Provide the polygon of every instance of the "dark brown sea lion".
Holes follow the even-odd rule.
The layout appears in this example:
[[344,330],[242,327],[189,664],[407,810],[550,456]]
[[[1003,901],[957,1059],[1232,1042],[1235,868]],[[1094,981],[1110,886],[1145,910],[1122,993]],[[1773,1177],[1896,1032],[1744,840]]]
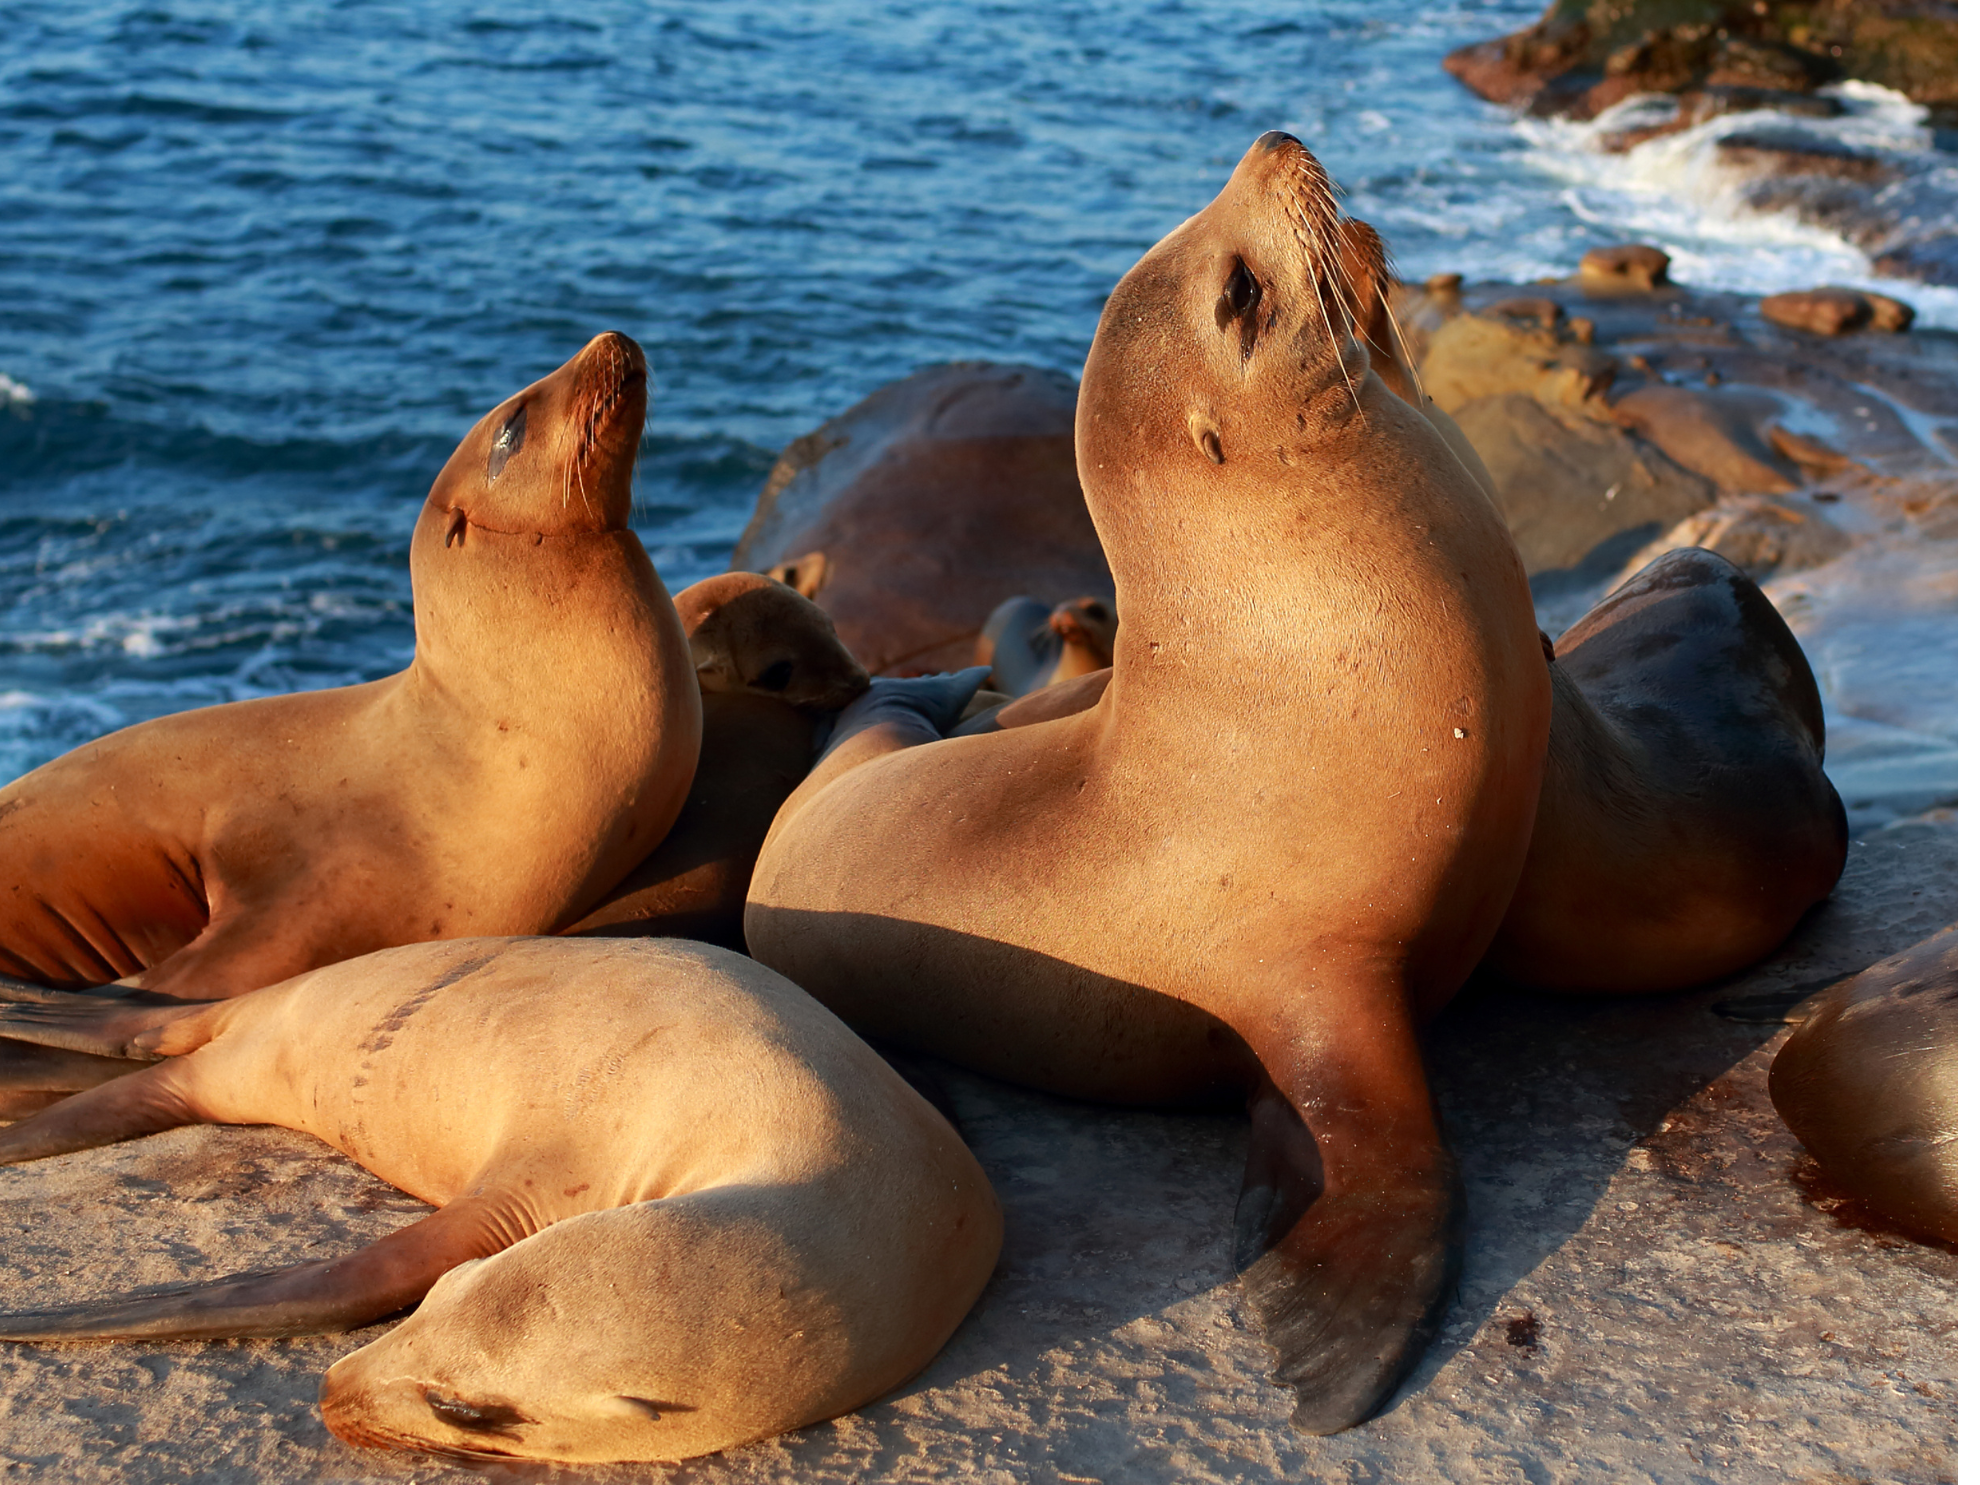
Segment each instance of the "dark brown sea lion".
[[1846,812],[1823,771],[1824,719],[1813,673],[1787,625],[1754,582],[1728,561],[1698,547],[1667,552],[1631,578],[1555,641],[1553,722],[1539,813],[1518,888],[1486,962],[1511,978],[1545,988],[1605,992],[1669,990],[1702,983],[1755,962],[1778,946],[1810,907],[1827,897],[1842,872],[1848,846]]
[[82,1094],[0,1133],[0,1162],[31,1160],[195,1123],[270,1123],[313,1134],[439,1210],[352,1255],[147,1296],[0,1319],[0,1336],[17,1340],[277,1336],[352,1329],[418,1303],[407,1322],[331,1367],[321,1395],[326,1424],[350,1443],[429,1450],[467,1459],[677,1460],[844,1413],[897,1387],[931,1360],[985,1285],[999,1249],[1002,1220],[987,1180],[952,1127],[825,1009],[761,965],[709,945],[472,938],[385,950],[214,1005],[138,1006],[79,996],[3,1010],[0,1030],[97,1052],[170,1059]]
[[1106,599],[1089,596],[1066,601],[1053,609],[1029,597],[1012,597],[993,611],[977,641],[975,663],[991,666],[990,687],[1006,696],[1016,697],[1071,678],[1112,666],[1118,618],[1113,605]]
[[841,715],[835,747],[784,807],[757,866],[746,925],[750,948],[869,1033],[1064,1094],[1151,1104],[1248,1097],[1253,1136],[1238,1213],[1237,1256],[1307,1430],[1340,1430],[1378,1408],[1419,1355],[1455,1279],[1462,1195],[1419,1060],[1415,1026],[1453,994],[1490,944],[1525,854],[1544,764],[1550,693],[1525,579],[1505,523],[1447,443],[1379,378],[1355,332],[1342,226],[1324,172],[1297,139],[1275,132],[1255,144],[1215,202],[1156,245],[1118,285],[1103,313],[1078,396],[1078,471],[1118,586],[1121,621],[1112,680],[1097,706],[1050,722],[946,740],[894,709],[884,682]]
[[867,687],[867,674],[837,640],[830,618],[792,588],[759,573],[730,573],[702,580],[676,597],[702,693],[703,725],[700,755],[688,798],[663,842],[583,918],[564,931],[574,935],[685,937],[743,948],[742,920],[748,885],[764,836],[782,803],[807,774],[818,754],[820,717],[843,708]]
[[92,742],[0,789],[0,972],[58,986],[123,981],[185,999],[230,996],[387,945],[476,934],[551,932],[584,912],[664,837],[689,789],[700,735],[700,704],[682,626],[638,538],[628,530],[632,470],[646,410],[646,360],[630,338],[603,334],[557,372],[501,403],[470,432],[435,480],[410,545],[417,650],[407,671],[366,685],[250,701],[159,718]]
[[1072,453],[1073,384],[1063,376],[1029,367],[963,363],[929,368],[881,390],[788,447],[766,481],[757,509],[731,560],[738,569],[764,570],[791,582],[828,612],[851,653],[875,675],[944,671],[970,664],[985,614],[1014,592],[1112,593],[1112,578],[1083,503]]
[[1958,1071],[1957,928],[1953,926],[1819,993],[1806,1005],[1801,1023],[1776,1056],[1769,1074],[1770,1094],[1783,1119],[1831,1179],[1909,1232],[1946,1242],[1958,1241]]

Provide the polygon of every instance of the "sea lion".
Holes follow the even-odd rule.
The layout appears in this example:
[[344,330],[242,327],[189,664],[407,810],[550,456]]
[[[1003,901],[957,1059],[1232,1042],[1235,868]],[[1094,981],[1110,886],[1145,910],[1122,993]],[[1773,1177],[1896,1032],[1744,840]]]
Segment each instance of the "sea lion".
[[695,665],[704,708],[700,756],[686,802],[662,843],[583,918],[563,931],[573,935],[686,937],[743,948],[742,920],[748,885],[763,838],[781,804],[807,774],[819,752],[819,718],[842,708],[867,687],[868,676],[837,639],[830,618],[792,588],[761,574],[728,572],[691,585],[675,598]]
[[1010,698],[1111,666],[1119,618],[1111,601],[1089,596],[1068,600],[1051,609],[1031,597],[1012,597],[993,611],[977,641],[976,664],[991,666],[990,686]]
[[1958,1080],[1957,929],[1955,925],[1818,993],[1803,1009],[1799,1027],[1777,1053],[1769,1073],[1769,1091],[1781,1117],[1832,1180],[1911,1233],[1955,1244],[1958,1239]]
[[1840,877],[1848,849],[1846,811],[1823,770],[1824,720],[1815,678],[1791,631],[1757,585],[1730,562],[1699,547],[1668,551],[1625,582],[1555,641],[1553,721],[1539,812],[1519,884],[1486,961],[1494,970],[1531,986],[1602,993],[1661,991],[1696,985],[1752,964],[1776,948]]
[[0,971],[58,987],[120,980],[179,998],[224,998],[387,945],[472,934],[549,932],[582,914],[665,836],[687,793],[700,741],[700,703],[682,625],[638,538],[627,528],[633,467],[646,407],[646,360],[633,340],[605,333],[556,372],[500,403],[466,437],[435,480],[410,543],[417,651],[406,671],[369,684],[223,705],[148,721],[81,747],[0,790]]
[[1338,272],[1345,240],[1325,172],[1296,138],[1273,132],[1250,149],[1216,200],[1157,244],[1121,281],[1104,309],[1078,394],[1079,477],[1118,586],[1120,623],[1112,681],[1094,707],[1039,725],[935,741],[935,726],[883,711],[880,685],[841,714],[835,747],[779,813],[752,882],[745,928],[750,949],[869,1033],[1058,1093],[1145,1104],[1248,1098],[1253,1132],[1237,1217],[1237,1257],[1308,1431],[1347,1428],[1381,1405],[1421,1352],[1456,1276],[1462,1191],[1420,1062],[1415,1025],[1449,999],[1483,954],[1510,898],[1536,807],[1548,731],[1549,685],[1524,575],[1504,521],[1442,437],[1372,371]]
[[986,613],[1013,593],[1034,590],[1112,595],[1112,578],[1085,508],[1073,459],[1074,385],[1059,373],[1021,366],[960,363],[928,368],[880,389],[846,412],[789,444],[766,480],[755,511],[731,558],[734,568],[766,571],[793,584],[831,615],[849,651],[873,674],[919,674],[969,665]]
[[707,578],[686,588],[674,601],[694,659],[696,679],[703,698],[749,692],[816,713],[840,710],[867,687],[868,675],[839,639],[831,619],[814,603],[785,584],[758,573],[736,571]]
[[844,1412],[899,1386],[931,1360],[988,1280],[1001,1240],[1001,1216],[988,1182],[955,1131],[835,1018],[779,975],[718,947],[652,940],[468,939],[388,949],[214,1005],[135,1006],[75,995],[0,1013],[4,1031],[93,1052],[169,1058],[0,1130],[0,1162],[31,1160],[194,1123],[266,1123],[311,1133],[439,1210],[354,1254],[270,1273],[237,1276],[143,1297],[0,1318],[0,1337],[17,1340],[279,1336],[358,1328],[417,1302],[407,1322],[331,1367],[320,1400],[330,1430],[354,1444],[423,1449],[469,1459],[675,1459],[720,1449]]
[[[1545,648],[1554,692],[1547,763],[1534,830],[1514,896],[1484,962],[1506,978],[1538,987],[1589,993],[1634,993],[1687,988],[1739,970],[1771,953],[1839,880],[1848,848],[1846,815],[1823,770],[1824,722],[1813,673],[1790,630],[1755,582],[1724,558],[1691,547],[1657,557]],[[959,727],[957,735],[1027,726],[1097,705],[1112,678],[1104,670],[1030,695]],[[1261,683],[1276,661],[1259,654],[1247,662]]]

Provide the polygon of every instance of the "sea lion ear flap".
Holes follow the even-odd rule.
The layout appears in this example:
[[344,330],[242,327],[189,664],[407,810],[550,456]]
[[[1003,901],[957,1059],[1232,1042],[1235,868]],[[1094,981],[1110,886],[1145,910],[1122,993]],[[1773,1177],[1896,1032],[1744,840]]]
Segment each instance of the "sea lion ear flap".
[[1212,463],[1220,465],[1226,460],[1222,449],[1219,430],[1216,421],[1207,413],[1199,409],[1191,412],[1188,419],[1188,429],[1191,440]]
[[1392,392],[1420,409],[1423,403],[1407,341],[1408,327],[1396,319],[1400,291],[1382,239],[1371,225],[1348,217],[1341,222],[1343,289],[1354,316],[1356,336],[1368,350],[1374,369]]
[[792,561],[777,564],[766,570],[766,575],[796,591],[805,599],[815,599],[829,575],[830,563],[823,551],[812,551]]

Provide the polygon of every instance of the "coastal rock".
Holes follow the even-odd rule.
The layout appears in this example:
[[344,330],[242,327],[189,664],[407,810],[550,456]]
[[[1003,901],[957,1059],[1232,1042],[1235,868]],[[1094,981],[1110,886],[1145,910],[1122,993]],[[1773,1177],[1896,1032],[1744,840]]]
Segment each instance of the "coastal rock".
[[1074,465],[1072,431],[1076,386],[1062,375],[1030,367],[973,362],[931,367],[891,384],[787,447],[769,475],[731,561],[736,569],[770,571],[799,587],[830,615],[846,648],[873,674],[916,674],[967,667],[987,615],[1014,592],[1112,595],[1111,575],[1085,505]]
[[1474,399],[1451,413],[1486,465],[1498,489],[1499,504],[1530,574],[1536,577],[1562,569],[1610,570],[1648,541],[1714,500],[1716,492],[1708,481],[1682,469],[1650,445],[1615,426],[1548,407],[1531,395],[1513,393]]
[[1453,417],[1491,473],[1499,502],[1530,574],[1593,565],[1613,568],[1637,548],[1717,498],[1716,488],[1616,422],[1603,400],[1622,366],[1615,356],[1562,331],[1563,312],[1552,299],[1523,296],[1499,301],[1482,314],[1455,314],[1431,335],[1421,362],[1422,385],[1436,403]]
[[1949,0],[1818,0],[1813,4],[1755,5],[1749,0],[1556,0],[1540,21],[1516,33],[1456,49],[1445,58],[1445,69],[1489,100],[1544,116],[1561,114],[1587,120],[1637,92],[1687,93],[1719,88],[1717,106],[1755,106],[1738,94],[1804,94],[1844,77],[1879,83],[1949,115],[1957,106],[1957,6]]
[[1887,296],[1826,285],[1813,290],[1788,292],[1769,296],[1761,301],[1760,314],[1777,325],[1832,336],[1865,327],[1891,332],[1901,332],[1908,329],[1915,315],[1909,304]]
[[1757,496],[1737,497],[1685,518],[1629,561],[1619,579],[1628,577],[1668,551],[1686,547],[1703,547],[1734,563],[1758,581],[1824,565],[1843,555],[1853,544],[1848,536],[1816,511],[1798,505]]
[[1584,285],[1591,289],[1603,288],[1628,292],[1646,292],[1669,284],[1670,257],[1661,250],[1645,243],[1591,249],[1580,259],[1579,270]]
[[1780,494],[1800,487],[1800,472],[1770,446],[1761,429],[1781,411],[1779,401],[1764,394],[1701,391],[1653,383],[1633,390],[1611,402],[1611,412],[1618,424],[1644,436],[1678,464],[1726,491]]

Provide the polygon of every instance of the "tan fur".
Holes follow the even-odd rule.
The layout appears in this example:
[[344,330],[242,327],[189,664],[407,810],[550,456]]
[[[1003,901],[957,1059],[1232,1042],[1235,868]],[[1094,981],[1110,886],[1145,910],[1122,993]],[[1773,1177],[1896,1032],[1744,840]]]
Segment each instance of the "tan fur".
[[834,711],[844,707],[867,687],[868,675],[838,639],[832,620],[798,588],[757,572],[731,572],[702,580],[682,592],[675,602],[693,654],[697,681],[704,696],[748,691],[811,710]]
[[[1329,1358],[1301,1382],[1303,1426],[1334,1429],[1363,1417],[1398,1380],[1451,1271],[1452,1177],[1417,1054],[1414,1024],[1440,1007],[1479,960],[1504,910],[1531,830],[1547,735],[1549,687],[1519,558],[1489,499],[1431,427],[1372,373],[1342,285],[1341,238],[1324,174],[1296,140],[1267,137],[1245,159],[1217,201],[1154,247],[1108,300],[1080,388],[1077,429],[1081,481],[1116,580],[1121,619],[1112,680],[1098,706],[1057,720],[911,748],[905,727],[879,726],[845,740],[785,806],[757,868],[746,926],[751,949],[862,1027],[1026,1083],[1090,1097],[1159,1103],[1251,1093],[1255,1171],[1277,1214],[1262,1227],[1299,1306],[1344,1317],[1336,1339],[1303,1337]],[[1301,1196],[1283,1166],[1325,1158],[1325,1197]],[[1240,258],[1262,296],[1246,314],[1225,313]]]
[[663,842],[566,933],[585,935],[690,937],[742,948],[742,919],[748,885],[761,844],[778,809],[807,773],[816,755],[816,712],[842,708],[869,685],[866,673],[837,640],[830,618],[793,588],[752,573],[728,573],[685,588],[675,601],[690,643],[703,699],[702,749],[687,800]]
[[[627,530],[631,471],[645,410],[645,361],[633,341],[609,334],[481,419],[436,479],[411,541],[416,653],[407,671],[366,685],[245,702],[158,719],[88,744],[0,789],[0,971],[56,985],[123,980],[186,998],[228,996],[385,945],[472,934],[549,931],[583,912],[664,836],[685,795],[698,748],[700,708],[680,622],[637,537]],[[520,409],[527,420],[520,446],[492,479],[491,452]]]
[[1957,929],[1955,925],[1824,990],[1806,1003],[1800,1026],[1778,1052],[1769,1071],[1769,1093],[1782,1118],[1820,1164],[1822,1174],[1911,1233],[1950,1244],[1958,1241],[1958,1083]]
[[84,1008],[79,1025],[111,1030],[119,1016],[149,1028],[94,1043],[173,1059],[70,1100],[0,1134],[0,1159],[18,1160],[193,1122],[273,1124],[313,1134],[440,1211],[352,1256],[61,1318],[0,1317],[0,1333],[21,1338],[286,1334],[366,1324],[419,1301],[411,1319],[331,1367],[321,1395],[326,1423],[348,1442],[486,1458],[678,1460],[840,1414],[899,1386],[931,1360],[989,1279],[1002,1224],[989,1184],[953,1128],[843,1025],[789,982],[738,954],[680,942],[474,939],[385,950],[207,1008]]

